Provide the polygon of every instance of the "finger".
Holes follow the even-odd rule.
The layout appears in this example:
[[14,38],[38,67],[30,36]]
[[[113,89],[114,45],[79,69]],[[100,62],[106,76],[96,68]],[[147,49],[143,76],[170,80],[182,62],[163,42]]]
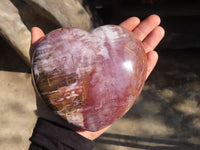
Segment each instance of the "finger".
[[41,29],[37,27],[33,27],[31,30],[31,47],[29,52],[31,59],[32,57],[33,52],[35,48],[35,47],[38,43],[45,35],[43,31]]
[[129,18],[120,24],[120,26],[121,26],[131,31],[140,23],[140,19],[136,17],[132,17],[130,18]]
[[158,58],[158,55],[156,51],[151,51],[147,53],[147,73],[146,80],[150,74],[155,66],[157,62]]
[[133,35],[134,33],[135,37],[142,41],[146,38],[146,37],[155,27],[159,25],[161,21],[159,16],[155,15],[152,15],[150,16],[143,21],[133,30]]
[[35,44],[36,43],[42,38],[46,35],[44,33],[40,28],[36,27],[33,27],[31,30],[31,44]]
[[149,34],[143,41],[143,45],[146,53],[150,52],[148,51],[153,51],[155,48],[157,46],[164,36],[165,32],[163,28],[159,26],[157,27],[150,33]]

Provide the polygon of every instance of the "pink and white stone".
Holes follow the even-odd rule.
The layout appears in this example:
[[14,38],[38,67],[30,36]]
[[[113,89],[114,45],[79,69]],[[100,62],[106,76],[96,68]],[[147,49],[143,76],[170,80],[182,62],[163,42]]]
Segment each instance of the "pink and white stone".
[[38,91],[43,99],[53,110],[70,123],[81,129],[92,131],[97,131],[111,124],[116,120],[123,116],[130,108],[136,100],[140,93],[144,84],[146,75],[146,56],[144,50],[140,41],[134,38],[133,33],[119,26],[111,25],[107,25],[98,28],[90,32],[88,32],[75,28],[64,28],[55,30],[46,35],[46,37],[42,39],[36,48],[34,53],[32,65],[35,84]]

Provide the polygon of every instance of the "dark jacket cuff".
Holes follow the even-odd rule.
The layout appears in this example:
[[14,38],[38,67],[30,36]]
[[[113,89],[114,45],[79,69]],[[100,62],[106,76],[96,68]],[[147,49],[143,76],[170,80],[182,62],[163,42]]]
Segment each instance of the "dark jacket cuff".
[[56,149],[56,150],[60,149],[65,150],[71,150],[69,149],[76,150],[91,150],[94,146],[94,142],[80,135],[74,131],[68,128],[65,128],[53,123],[43,119],[39,118],[34,129],[32,136],[30,139],[31,143],[29,150],[32,150],[36,148],[34,147],[38,147],[38,149],[47,149],[52,150]]

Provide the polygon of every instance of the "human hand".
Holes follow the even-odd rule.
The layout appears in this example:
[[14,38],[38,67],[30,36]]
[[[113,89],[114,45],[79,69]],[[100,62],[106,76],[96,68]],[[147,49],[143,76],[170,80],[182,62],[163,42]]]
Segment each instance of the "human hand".
[[[147,74],[146,78],[149,76],[155,66],[158,59],[158,54],[154,50],[154,49],[158,44],[163,37],[164,35],[164,30],[163,28],[159,26],[160,22],[160,17],[156,15],[152,15],[150,16],[140,23],[140,19],[136,17],[132,17],[126,20],[119,25],[121,26],[131,31],[132,31],[136,38],[142,41],[147,57]],[[58,116],[52,111],[50,110],[41,98],[37,95],[37,109],[39,117],[40,117],[58,124],[64,126],[66,126],[70,128],[74,128],[68,124],[65,120]],[[45,35],[41,29],[36,27],[33,27],[31,31],[31,44],[30,55],[31,57],[34,49],[34,48],[37,44]],[[76,130],[77,133],[91,140],[94,140],[107,130],[110,126],[95,132],[92,132],[84,130]]]
[[142,41],[144,49],[146,53],[147,57],[147,74],[146,79],[149,76],[156,64],[158,59],[158,55],[156,51],[154,51],[155,47],[157,46],[164,36],[165,32],[163,28],[160,26],[159,25],[161,21],[159,16],[155,15],[152,15],[148,17],[140,23],[140,20],[136,17],[132,17],[126,20],[119,25],[121,26],[131,31],[132,31],[136,38]]

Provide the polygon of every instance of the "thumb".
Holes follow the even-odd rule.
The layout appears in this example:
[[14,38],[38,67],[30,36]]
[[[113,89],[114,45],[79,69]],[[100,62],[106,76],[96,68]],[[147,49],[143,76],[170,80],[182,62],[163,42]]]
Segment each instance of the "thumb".
[[37,27],[33,27],[31,30],[31,45],[30,52],[29,52],[31,59],[32,57],[32,55],[35,47],[38,43],[45,35],[43,31],[39,28]]
[[39,42],[39,40],[41,40],[45,35],[43,31],[39,28],[37,27],[33,27],[31,30],[31,44],[35,44]]

